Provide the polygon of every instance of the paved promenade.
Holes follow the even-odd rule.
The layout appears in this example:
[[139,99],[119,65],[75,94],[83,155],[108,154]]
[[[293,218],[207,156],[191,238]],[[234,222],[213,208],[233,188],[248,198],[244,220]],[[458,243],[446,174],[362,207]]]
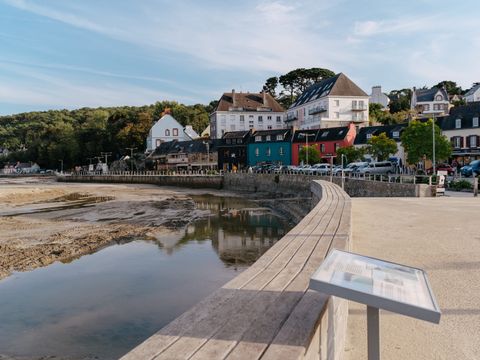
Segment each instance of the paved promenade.
[[[474,199],[470,193],[470,197],[408,198],[353,198],[353,251],[363,254],[422,268],[427,271],[434,292],[442,312],[441,324],[436,325],[382,311],[380,323],[382,358],[391,360],[422,359],[480,359],[480,197]],[[346,360],[359,360],[367,358],[366,321],[365,307],[350,302],[350,308],[346,352]]]

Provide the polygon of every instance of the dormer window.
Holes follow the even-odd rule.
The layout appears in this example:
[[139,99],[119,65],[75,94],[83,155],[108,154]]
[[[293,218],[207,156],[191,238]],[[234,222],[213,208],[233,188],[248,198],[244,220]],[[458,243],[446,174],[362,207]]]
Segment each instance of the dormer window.
[[255,142],[261,142],[261,136],[255,136]]
[[436,96],[435,100],[438,101],[443,101],[443,96],[439,94],[437,95]]
[[393,131],[392,134],[393,137],[395,138],[399,138],[399,131]]
[[278,141],[282,141],[283,140],[283,136],[280,134],[276,136],[276,140]]
[[271,141],[271,136],[269,135],[266,136],[266,141]]
[[370,133],[366,135],[366,137],[367,139],[371,139],[372,138],[372,134]]
[[472,126],[474,127],[478,127],[479,125],[479,118],[477,117],[473,117],[472,122]]
[[462,124],[462,122],[460,118],[458,119],[456,119],[455,123],[455,127],[456,129],[460,129]]

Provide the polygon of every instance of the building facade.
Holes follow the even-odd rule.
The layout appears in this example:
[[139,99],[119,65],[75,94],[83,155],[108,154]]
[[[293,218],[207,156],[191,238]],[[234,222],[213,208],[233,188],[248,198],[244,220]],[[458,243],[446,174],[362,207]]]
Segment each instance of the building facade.
[[473,102],[466,105],[452,108],[449,116],[442,120],[441,126],[443,134],[451,141],[453,150],[452,156],[460,165],[468,164],[469,162],[480,158],[480,128],[479,124],[480,112],[480,102]]
[[448,114],[450,103],[448,94],[444,88],[434,87],[430,89],[419,89],[413,88],[411,102],[411,109],[415,111],[420,115],[425,116],[430,116],[434,115],[438,116]]
[[248,152],[247,157],[249,166],[266,164],[291,165],[291,142],[292,132],[288,129],[279,129],[277,130],[268,130],[256,131],[250,138],[248,145]]
[[227,171],[245,169],[248,165],[248,145],[251,134],[250,130],[246,131],[226,132],[218,142],[217,148],[218,150],[218,169]]
[[[406,155],[403,147],[401,143],[401,136],[402,132],[408,125],[406,122],[401,124],[387,125],[366,127],[361,129],[357,134],[353,145],[357,148],[362,148],[367,146],[369,141],[373,136],[377,136],[383,133],[385,133],[387,137],[396,141],[397,145],[397,152],[391,156],[395,158],[399,166],[406,165]],[[368,154],[364,156],[371,159],[371,156]]]
[[381,86],[373,86],[372,88],[372,92],[369,97],[369,102],[370,104],[374,103],[379,104],[381,105],[383,110],[387,110],[390,102],[390,100],[388,96],[382,92]]
[[464,96],[465,101],[468,103],[476,102],[480,101],[480,83],[474,83],[472,86],[472,87]]
[[292,165],[300,165],[299,153],[301,149],[306,146],[313,146],[320,152],[320,156],[323,162],[330,162],[331,158],[335,163],[336,153],[339,148],[353,145],[356,135],[356,126],[353,122],[349,126],[341,127],[317,129],[312,129],[298,130],[293,134],[292,145]]
[[199,138],[198,134],[193,129],[190,125],[184,127],[174,118],[170,114],[167,109],[164,114],[151,128],[147,138],[147,152],[155,150],[162,142],[169,142],[174,140],[179,141],[190,141]]
[[175,141],[163,142],[148,156],[147,160],[153,162],[153,168],[157,170],[195,170],[216,169],[218,163],[217,146],[217,142],[211,140],[199,139],[187,141]]
[[231,93],[224,93],[220,99],[216,109],[210,116],[210,137],[213,139],[221,139],[226,132],[264,130],[281,129],[286,127],[284,121],[284,109],[271,95],[265,92],[261,93],[237,93],[233,89]]
[[297,129],[314,129],[347,126],[353,122],[358,128],[367,126],[369,122],[369,113],[368,109],[369,101],[369,96],[345,75],[341,73],[329,78],[325,79],[307,88],[297,99],[287,111],[286,122],[288,126]]

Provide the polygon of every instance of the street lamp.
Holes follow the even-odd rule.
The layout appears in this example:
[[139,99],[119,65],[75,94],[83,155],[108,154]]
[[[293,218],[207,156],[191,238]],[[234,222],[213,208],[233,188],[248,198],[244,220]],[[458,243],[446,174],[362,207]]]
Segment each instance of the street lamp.
[[432,126],[433,147],[433,163],[432,167],[433,171],[432,175],[435,175],[436,171],[436,162],[435,145],[435,113],[433,113]]
[[315,136],[315,133],[307,134],[309,133],[299,133],[299,136],[303,136],[305,137],[306,145],[306,163],[308,166],[308,137],[313,136]]
[[137,149],[136,147],[130,147],[125,149],[130,150],[131,156],[130,154],[131,172],[133,172],[133,151]]
[[59,159],[59,160],[61,163],[61,174],[63,174],[63,159]]

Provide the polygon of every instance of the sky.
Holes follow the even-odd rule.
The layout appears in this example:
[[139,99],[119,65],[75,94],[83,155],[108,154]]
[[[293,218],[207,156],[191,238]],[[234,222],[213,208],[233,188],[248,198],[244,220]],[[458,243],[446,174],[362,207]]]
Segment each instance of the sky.
[[259,92],[267,77],[280,75],[298,67],[321,67],[344,73],[369,94],[373,85],[381,85],[384,92],[409,87],[432,86],[443,80],[454,80],[465,89],[480,80],[480,34],[477,30],[480,0],[466,0],[459,2],[436,0],[375,1],[371,0],[245,0],[241,1],[221,0],[0,0],[0,115],[36,110],[125,105],[143,105],[165,100],[174,100],[187,104],[208,103],[234,88],[238,91]]

